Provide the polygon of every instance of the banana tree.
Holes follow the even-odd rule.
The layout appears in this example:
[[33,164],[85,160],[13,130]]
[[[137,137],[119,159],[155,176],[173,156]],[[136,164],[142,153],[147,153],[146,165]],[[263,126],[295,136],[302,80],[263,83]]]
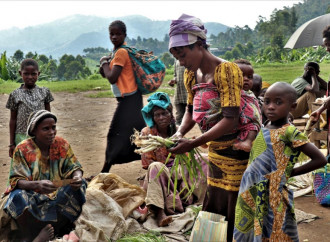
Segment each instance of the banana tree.
[[17,79],[18,71],[20,66],[18,61],[13,59],[14,58],[7,58],[6,55],[6,50],[2,55],[1,53],[0,64],[0,78],[4,80],[15,80]]
[[7,65],[6,50],[2,55],[1,53],[0,66],[0,78],[4,80],[6,80],[10,79],[9,76],[9,74],[7,69]]

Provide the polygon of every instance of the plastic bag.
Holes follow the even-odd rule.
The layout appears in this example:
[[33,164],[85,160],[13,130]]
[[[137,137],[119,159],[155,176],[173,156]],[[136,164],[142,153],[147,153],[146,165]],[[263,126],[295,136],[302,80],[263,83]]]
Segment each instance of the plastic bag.
[[228,223],[229,222],[225,221],[225,216],[224,216],[217,214],[204,211],[200,211],[197,217],[193,228],[191,234],[189,242],[213,241],[226,242],[227,240],[227,229]]

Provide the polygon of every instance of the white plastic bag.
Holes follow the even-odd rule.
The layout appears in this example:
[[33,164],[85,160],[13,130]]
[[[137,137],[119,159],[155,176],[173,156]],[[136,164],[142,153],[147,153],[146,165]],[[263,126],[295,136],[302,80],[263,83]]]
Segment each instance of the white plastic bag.
[[228,223],[229,222],[225,221],[225,216],[224,216],[217,214],[204,211],[200,211],[197,217],[193,228],[191,234],[189,242],[213,241],[226,242],[227,240],[227,229]]

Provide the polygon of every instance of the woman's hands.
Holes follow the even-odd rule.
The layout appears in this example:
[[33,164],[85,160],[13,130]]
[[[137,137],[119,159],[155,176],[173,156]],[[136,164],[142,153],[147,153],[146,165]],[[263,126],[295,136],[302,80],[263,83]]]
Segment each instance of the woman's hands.
[[321,114],[322,113],[318,111],[320,110],[315,110],[317,111],[312,112],[310,116],[311,124],[312,125],[314,125],[319,119]]
[[16,146],[14,145],[16,144],[12,144],[8,146],[9,148],[9,157],[12,158],[13,158],[13,154]]
[[80,176],[75,176],[71,179],[73,179],[73,182],[70,183],[70,186],[75,190],[79,189],[81,187],[82,183],[82,177]]
[[111,56],[103,56],[100,60],[100,64],[99,71],[102,77],[104,78],[106,77],[104,72],[103,65],[105,64],[109,65],[110,59],[111,61]]
[[102,57],[101,57],[100,62],[100,66],[101,68],[103,64],[108,63],[110,62],[111,58],[111,56],[104,56]]
[[171,138],[173,141],[177,141],[183,138],[183,136],[181,132],[179,131],[178,131],[173,135],[172,134]]
[[38,193],[43,194],[48,194],[53,192],[57,190],[57,187],[49,180],[39,180],[41,181],[36,181],[36,188],[34,189],[33,190]]
[[311,124],[313,125],[318,121],[320,117],[322,112],[325,110],[329,110],[330,106],[330,97],[327,97],[324,101],[322,106],[318,109],[316,111],[312,112],[310,116]]
[[81,187],[82,183],[82,171],[80,170],[75,170],[77,171],[73,172],[72,178],[73,180],[74,181],[70,183],[70,186],[75,190],[79,189]]
[[193,143],[194,140],[190,140],[183,138],[182,138],[177,141],[177,145],[167,150],[170,152],[176,154],[182,154],[186,152],[188,152],[195,148],[194,144]]

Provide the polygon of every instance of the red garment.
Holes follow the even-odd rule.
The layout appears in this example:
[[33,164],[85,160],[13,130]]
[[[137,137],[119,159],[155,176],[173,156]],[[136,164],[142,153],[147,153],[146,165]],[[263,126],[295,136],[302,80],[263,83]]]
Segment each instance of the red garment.
[[252,91],[246,91],[242,90],[241,93],[240,113],[239,117],[239,121],[238,130],[240,131],[238,136],[238,140],[243,141],[247,138],[249,131],[254,131],[259,132],[259,131],[261,127],[261,111],[259,105],[258,100],[254,95]]
[[[165,146],[163,147],[161,147],[149,152],[145,153],[141,155],[142,168],[144,169],[148,169],[149,165],[153,162],[156,161],[160,162],[165,163],[169,153]],[[155,127],[151,128],[150,127],[146,127],[141,130],[141,135],[145,136],[150,134],[156,136],[161,136]],[[175,157],[173,153],[170,158],[171,159],[166,166],[169,167],[171,167],[174,159]]]

